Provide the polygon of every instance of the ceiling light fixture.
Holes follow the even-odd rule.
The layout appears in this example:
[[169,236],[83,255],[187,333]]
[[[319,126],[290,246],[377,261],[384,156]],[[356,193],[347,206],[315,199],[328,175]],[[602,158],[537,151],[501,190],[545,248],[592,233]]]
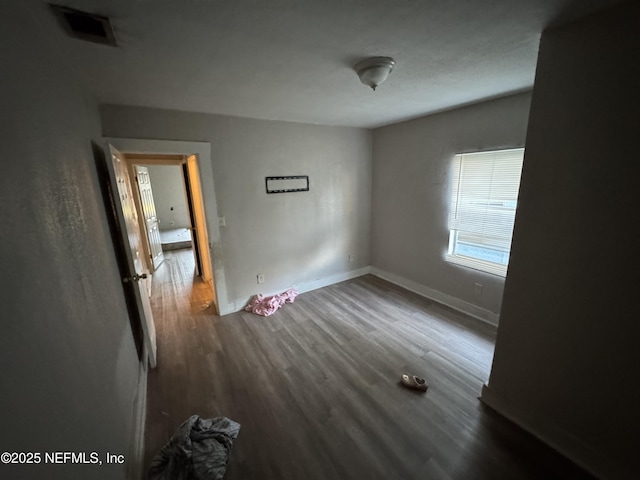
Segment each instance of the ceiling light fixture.
[[395,65],[395,60],[390,57],[371,57],[359,62],[354,68],[362,83],[370,87],[375,91],[376,87],[384,82]]

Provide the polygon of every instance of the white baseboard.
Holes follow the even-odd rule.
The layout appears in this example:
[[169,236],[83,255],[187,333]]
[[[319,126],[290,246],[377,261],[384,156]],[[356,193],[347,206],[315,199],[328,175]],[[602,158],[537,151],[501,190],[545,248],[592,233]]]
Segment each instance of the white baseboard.
[[[300,282],[276,292],[269,292],[263,294],[266,296],[275,295],[289,288],[295,288],[299,293],[303,293],[344,281],[371,273],[371,267],[367,266],[359,269],[340,273],[316,279],[310,281]],[[252,297],[249,297],[237,299],[228,303],[227,305],[219,305],[220,316],[241,311],[248,303]]]
[[132,480],[138,480],[143,478],[144,460],[144,439],[146,418],[147,396],[147,358],[145,349],[144,354],[145,362],[140,362],[140,369],[136,394],[133,407],[133,432],[129,455],[127,458],[127,479]]
[[[300,294],[367,274],[372,274],[420,295],[443,304],[449,307],[497,327],[499,315],[465,301],[422,285],[400,276],[387,272],[376,267],[367,266],[359,269],[340,273],[321,278],[292,285],[287,288],[295,288]],[[232,301],[225,304],[220,303],[219,310],[221,316],[240,311],[245,307],[251,298],[250,296]],[[265,296],[274,295],[282,291],[264,293]]]
[[523,410],[504,399],[486,384],[482,387],[480,401],[526,431],[588,472],[598,478],[631,478],[628,472],[621,471],[620,462],[613,462],[586,445],[569,432],[558,427],[545,416],[536,413]]
[[453,309],[461,312],[494,326],[498,326],[499,314],[487,310],[460,299],[436,290],[400,276],[383,270],[376,267],[370,267],[370,273],[381,278],[427,298],[443,304]]
[[371,267],[367,266],[359,269],[340,273],[314,280],[305,282],[302,282],[294,287],[299,293],[303,293],[334,284],[362,276],[370,273]]

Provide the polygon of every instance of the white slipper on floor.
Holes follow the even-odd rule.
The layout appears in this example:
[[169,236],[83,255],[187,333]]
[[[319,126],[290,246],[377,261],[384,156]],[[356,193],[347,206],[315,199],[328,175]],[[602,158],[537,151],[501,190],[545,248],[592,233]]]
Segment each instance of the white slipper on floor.
[[402,384],[409,388],[418,389],[416,390],[426,391],[428,387],[426,380],[413,375],[403,374],[401,380]]

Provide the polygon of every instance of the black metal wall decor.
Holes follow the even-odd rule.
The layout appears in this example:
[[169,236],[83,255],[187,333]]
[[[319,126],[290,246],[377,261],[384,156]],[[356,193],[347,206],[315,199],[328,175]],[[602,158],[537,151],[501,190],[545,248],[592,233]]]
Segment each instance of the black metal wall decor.
[[295,176],[279,176],[265,177],[266,194],[309,191],[309,177],[306,175],[299,175]]

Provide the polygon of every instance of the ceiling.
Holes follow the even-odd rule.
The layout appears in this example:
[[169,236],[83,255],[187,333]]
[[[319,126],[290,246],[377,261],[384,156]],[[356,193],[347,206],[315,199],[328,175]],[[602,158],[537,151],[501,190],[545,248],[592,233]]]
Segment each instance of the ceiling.
[[[555,25],[615,3],[620,0],[212,0],[51,0],[55,3],[110,17],[118,44],[115,48],[69,38],[60,28],[44,0],[28,3],[58,50],[101,103],[142,106],[316,124],[373,128],[479,101],[532,89],[540,34],[548,25]],[[387,81],[374,92],[360,83],[352,67],[362,58],[378,55],[395,57],[397,64]]]

